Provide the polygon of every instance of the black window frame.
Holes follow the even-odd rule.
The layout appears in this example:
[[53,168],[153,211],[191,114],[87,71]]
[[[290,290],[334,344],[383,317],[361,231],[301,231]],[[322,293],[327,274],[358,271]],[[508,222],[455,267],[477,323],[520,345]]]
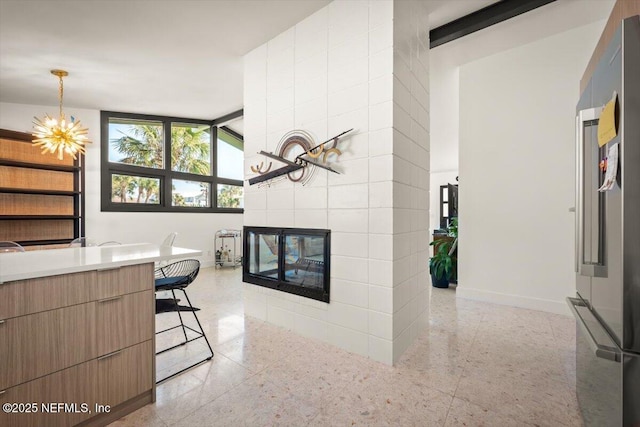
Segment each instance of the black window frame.
[[[217,139],[219,123],[243,116],[243,110],[239,110],[222,118],[214,120],[206,120],[154,115],[108,111],[101,111],[101,212],[161,212],[206,213],[244,213],[244,208],[222,208],[217,206],[217,194],[218,184],[223,184],[243,187],[244,181],[217,177]],[[110,119],[127,119],[162,122],[164,143],[163,147],[164,159],[163,168],[152,168],[109,161],[109,125]],[[201,175],[185,172],[173,171],[171,163],[171,124],[183,124],[206,125],[210,126],[210,153],[211,175]],[[113,174],[156,178],[160,180],[159,204],[129,203],[117,203],[112,201],[112,178]],[[211,207],[172,206],[172,187],[171,183],[173,179],[202,182],[207,183],[211,186],[210,197]],[[243,142],[243,136],[224,126],[220,127]]]

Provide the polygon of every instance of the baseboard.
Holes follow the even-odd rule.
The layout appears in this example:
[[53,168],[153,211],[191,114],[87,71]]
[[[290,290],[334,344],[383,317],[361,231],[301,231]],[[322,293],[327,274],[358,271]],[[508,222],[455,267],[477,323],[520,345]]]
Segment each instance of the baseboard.
[[564,300],[558,301],[507,294],[500,293],[458,286],[456,290],[456,297],[461,298],[492,303],[517,307],[569,316],[571,316],[570,310]]
[[204,260],[200,259],[201,264],[201,268],[208,268],[215,267],[215,261],[214,259]]

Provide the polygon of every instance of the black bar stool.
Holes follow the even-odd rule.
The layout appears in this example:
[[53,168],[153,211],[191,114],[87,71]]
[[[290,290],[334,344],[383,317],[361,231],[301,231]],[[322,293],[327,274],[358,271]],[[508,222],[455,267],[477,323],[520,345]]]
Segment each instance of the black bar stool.
[[[159,383],[175,376],[189,369],[207,361],[211,360],[214,355],[213,351],[186,292],[185,288],[195,280],[199,272],[200,262],[194,259],[187,259],[179,261],[160,267],[155,270],[155,291],[171,291],[173,302],[175,305],[180,320],[180,324],[155,333],[157,335],[178,328],[182,328],[184,340],[178,344],[157,352],[156,355],[169,351],[186,344],[192,341],[204,338],[211,355],[204,359],[192,364],[177,372],[156,382]],[[185,297],[189,307],[189,311],[194,315],[199,331],[185,324],[182,317],[175,292],[177,290],[182,291]],[[188,338],[187,333],[187,329],[195,333],[195,337]]]

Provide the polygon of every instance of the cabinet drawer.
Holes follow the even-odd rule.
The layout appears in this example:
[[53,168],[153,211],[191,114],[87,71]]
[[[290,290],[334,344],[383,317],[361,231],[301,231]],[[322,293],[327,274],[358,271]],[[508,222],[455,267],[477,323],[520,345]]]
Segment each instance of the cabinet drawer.
[[99,271],[97,273],[97,299],[103,299],[125,294],[141,291],[154,289],[153,262],[147,264],[143,264]]
[[9,282],[0,285],[0,320],[28,314],[40,312],[87,302],[95,299],[95,291],[96,271],[54,276]]
[[97,363],[98,376],[97,381],[98,386],[97,395],[97,402],[104,405],[108,405],[112,407],[152,389],[154,385],[153,361],[155,351],[151,340],[126,348],[114,353],[98,358]]
[[3,366],[0,370],[0,390],[19,384],[97,357],[95,338],[95,302],[84,304],[8,319],[0,324],[0,360]]
[[[5,390],[0,396],[0,403],[36,403],[37,413],[10,413],[0,412],[0,425],[18,427],[64,427],[76,424],[94,415],[87,412],[81,412],[85,409],[94,410],[96,400],[95,383],[96,371],[97,361],[93,360]],[[42,404],[49,404],[51,403],[67,403],[76,404],[75,407],[68,407],[66,413],[64,407],[58,409],[57,413],[47,413],[42,411],[48,408],[55,410],[55,406],[47,405],[43,408]],[[83,403],[88,404],[86,408],[81,407]]]
[[107,298],[96,302],[96,337],[98,357],[132,345],[151,339],[154,334],[155,304],[153,291],[140,292]]

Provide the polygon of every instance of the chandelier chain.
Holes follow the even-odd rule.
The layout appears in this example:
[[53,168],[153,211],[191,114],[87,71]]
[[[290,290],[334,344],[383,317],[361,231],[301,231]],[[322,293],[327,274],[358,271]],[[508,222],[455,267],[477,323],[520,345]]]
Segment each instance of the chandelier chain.
[[59,115],[61,119],[64,118],[63,109],[63,90],[64,92],[63,83],[63,77],[59,75]]

